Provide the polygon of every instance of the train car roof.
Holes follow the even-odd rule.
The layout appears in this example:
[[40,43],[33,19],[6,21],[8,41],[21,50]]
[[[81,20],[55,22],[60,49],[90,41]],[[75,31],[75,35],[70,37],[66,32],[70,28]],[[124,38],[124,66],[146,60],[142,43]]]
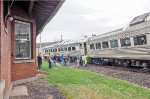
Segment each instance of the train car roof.
[[150,12],[146,13],[145,13],[141,15],[137,16],[130,22],[130,26],[134,25],[145,22],[146,21],[148,20],[146,20],[150,13]]
[[86,38],[81,39],[79,38],[80,39],[69,40],[65,40],[54,44],[49,46],[44,47],[43,49],[45,49],[57,47],[61,47],[67,45],[75,44],[78,43],[82,43],[86,41]]
[[135,31],[136,30],[150,28],[150,12],[143,14],[138,16],[134,18],[133,19],[128,25],[127,27],[118,29],[116,30],[101,34],[93,37],[89,37],[88,40],[94,40],[105,37],[113,35],[120,33],[132,31],[134,30]]

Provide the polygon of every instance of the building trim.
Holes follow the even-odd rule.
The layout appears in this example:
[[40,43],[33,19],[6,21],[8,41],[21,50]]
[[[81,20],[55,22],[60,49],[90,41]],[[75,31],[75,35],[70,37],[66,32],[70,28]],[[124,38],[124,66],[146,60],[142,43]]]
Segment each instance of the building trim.
[[14,63],[34,63],[36,61],[33,59],[29,60],[15,60]]
[[35,21],[32,19],[25,18],[18,16],[14,16],[15,21],[16,20],[28,22],[33,23]]

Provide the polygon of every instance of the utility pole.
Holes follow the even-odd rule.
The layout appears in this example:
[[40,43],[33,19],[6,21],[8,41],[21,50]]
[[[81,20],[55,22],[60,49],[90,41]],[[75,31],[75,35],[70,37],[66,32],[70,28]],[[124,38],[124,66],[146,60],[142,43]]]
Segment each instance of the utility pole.
[[61,34],[61,43],[63,41],[62,36]]

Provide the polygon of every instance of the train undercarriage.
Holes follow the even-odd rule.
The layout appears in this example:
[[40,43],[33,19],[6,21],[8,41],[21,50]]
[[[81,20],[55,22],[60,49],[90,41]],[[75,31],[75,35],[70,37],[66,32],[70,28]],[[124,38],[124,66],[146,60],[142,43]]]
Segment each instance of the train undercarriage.
[[130,59],[122,59],[108,58],[89,58],[88,60],[89,64],[93,64],[107,66],[118,66],[131,67],[135,67],[142,68],[146,70],[150,70],[150,60],[144,60]]

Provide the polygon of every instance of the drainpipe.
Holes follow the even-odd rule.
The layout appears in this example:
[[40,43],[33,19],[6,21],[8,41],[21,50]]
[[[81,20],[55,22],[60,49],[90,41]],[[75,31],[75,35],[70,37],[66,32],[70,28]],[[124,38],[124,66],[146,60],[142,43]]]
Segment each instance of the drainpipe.
[[3,99],[3,91],[5,87],[5,80],[0,80],[0,99]]

